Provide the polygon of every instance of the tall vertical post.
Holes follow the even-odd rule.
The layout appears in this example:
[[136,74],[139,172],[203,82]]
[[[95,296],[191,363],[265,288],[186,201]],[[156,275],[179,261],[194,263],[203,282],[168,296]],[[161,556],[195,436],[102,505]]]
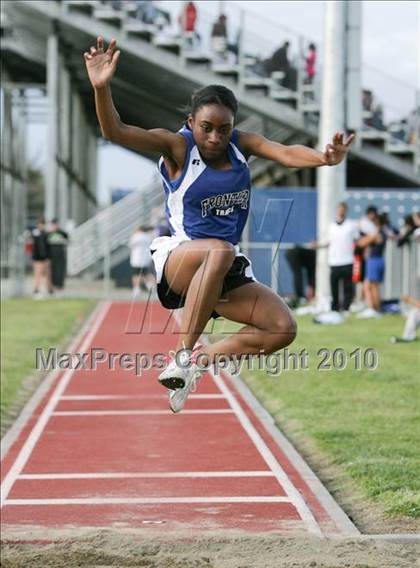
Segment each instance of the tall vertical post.
[[[97,139],[93,127],[89,126],[87,134],[88,146],[88,150],[87,154],[88,158],[87,165],[87,185],[90,191],[95,197],[98,204],[99,202],[98,190],[97,185],[97,164],[98,160],[97,151]],[[97,205],[90,200],[88,201],[88,218],[97,213]]]
[[[67,69],[63,65],[60,72],[61,81],[60,82],[60,98],[61,102],[60,109],[60,127],[59,131],[60,141],[60,157],[68,167],[70,166],[71,146],[71,139],[72,135],[71,124],[71,86],[70,75]],[[58,216],[61,225],[66,227],[70,214],[70,198],[69,194],[70,188],[70,182],[67,168],[61,167],[59,170],[59,193]]]
[[239,21],[239,30],[237,38],[238,40],[238,64],[239,68],[238,77],[238,86],[240,91],[244,92],[244,83],[246,71],[245,58],[245,34],[246,20],[245,22],[246,14],[244,8],[240,8]]
[[4,87],[2,95],[2,119],[1,140],[1,154],[2,158],[1,179],[1,277],[9,277],[9,273],[11,260],[11,253],[10,249],[11,241],[11,225],[13,197],[13,178],[12,173],[13,169],[12,154],[13,133],[12,114],[12,91]]
[[14,193],[13,222],[14,276],[13,291],[15,296],[22,296],[24,293],[25,263],[24,246],[24,232],[26,227],[27,209],[27,168],[26,145],[26,100],[24,90],[20,90],[18,97],[18,103],[15,118],[15,128],[16,132],[14,154],[16,158],[15,164],[18,176]]
[[[335,132],[344,130],[345,122],[344,108],[345,90],[345,21],[346,3],[339,0],[331,0],[325,3],[324,60],[322,84],[321,113],[319,132],[319,142],[321,149],[330,141]],[[323,166],[317,170],[317,191],[318,195],[317,218],[317,241],[323,243],[327,241],[329,224],[334,220],[336,204],[344,198],[346,166],[344,161],[340,165],[332,167]],[[330,293],[329,280],[328,251],[324,248],[320,248],[317,255],[316,278],[317,299],[320,308],[326,308]]]
[[[81,151],[83,136],[82,138],[81,128],[83,128],[81,117],[81,104],[79,96],[77,92],[73,91],[72,96],[72,131],[73,135],[72,140],[72,159],[71,164],[72,172],[80,177],[81,167]],[[74,179],[71,183],[71,189],[70,193],[71,197],[71,215],[77,225],[81,223],[83,219],[81,211],[81,192],[79,186]]]
[[[347,25],[346,26],[346,63],[345,74],[346,94],[345,103],[346,123],[347,129],[358,132],[361,128],[362,124],[362,98],[361,75],[361,20],[362,2],[351,0],[345,3]],[[360,142],[358,136],[356,142]]]
[[59,41],[56,32],[52,31],[49,36],[47,42],[47,86],[48,108],[47,131],[47,160],[46,181],[45,214],[47,220],[57,216],[58,212],[57,194],[58,192],[58,165],[56,157],[59,144],[59,130],[58,126],[59,114],[58,110],[59,94]]

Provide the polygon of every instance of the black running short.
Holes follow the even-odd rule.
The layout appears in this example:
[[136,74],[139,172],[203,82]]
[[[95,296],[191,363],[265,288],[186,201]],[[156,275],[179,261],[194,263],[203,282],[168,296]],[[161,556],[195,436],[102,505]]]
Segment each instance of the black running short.
[[132,276],[145,276],[145,275],[149,274],[150,270],[149,267],[134,267],[132,266],[131,268]]
[[[221,294],[221,299],[228,292],[250,282],[255,282],[254,278],[245,274],[246,268],[250,265],[250,261],[243,255],[235,256],[235,259],[231,267],[225,276]],[[165,264],[161,280],[157,285],[157,291],[158,297],[162,305],[168,309],[178,309],[183,307],[185,303],[185,295],[180,295],[171,289],[166,279],[165,272],[166,262]],[[222,317],[214,310],[211,315],[212,318]],[[152,255],[155,251],[151,251]]]

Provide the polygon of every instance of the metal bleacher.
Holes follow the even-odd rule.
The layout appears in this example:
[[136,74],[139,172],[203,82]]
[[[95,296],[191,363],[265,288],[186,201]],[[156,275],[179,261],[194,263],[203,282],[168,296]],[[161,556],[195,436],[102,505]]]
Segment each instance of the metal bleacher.
[[[257,59],[289,37],[287,31],[274,24],[273,38],[256,38],[251,34],[239,41],[237,56],[222,57],[213,51],[210,42],[211,17],[204,9],[205,2],[200,2],[200,17],[204,22],[201,41],[197,42],[194,34],[181,34],[167,23],[167,17],[163,11],[154,23],[147,23],[136,18],[135,5],[125,1],[120,11],[98,0],[17,0],[2,3],[2,41],[3,63],[13,81],[39,84],[47,82],[47,44],[52,34],[57,35],[61,60],[71,80],[72,88],[76,89],[91,129],[100,134],[95,112],[92,91],[87,75],[82,55],[100,34],[108,42],[115,37],[122,53],[112,85],[115,104],[124,122],[146,128],[165,127],[176,132],[186,116],[182,110],[194,89],[207,84],[222,83],[234,90],[240,104],[237,122],[239,128],[260,133],[281,143],[316,145],[318,140],[319,100],[319,81],[309,85],[305,83],[302,48],[307,39],[295,37],[295,48],[299,54],[293,62],[297,72],[296,90],[284,86],[284,73],[277,71],[266,77],[255,72]],[[347,169],[348,178],[362,185],[366,179],[381,187],[419,188],[420,174],[419,142],[408,144],[396,140],[392,133],[364,127],[357,134],[358,143],[352,146]],[[163,200],[158,188],[149,186],[137,196],[131,195],[80,225],[74,231],[69,252],[71,273],[81,272],[104,256],[104,247],[90,248],[87,256],[87,240],[97,241],[106,226],[109,237],[106,246],[116,251],[143,215],[145,191],[156,206]],[[308,169],[298,172],[254,157],[249,161],[254,185],[314,185],[314,171]],[[229,19],[240,29],[245,29],[246,10],[229,14]],[[120,223],[120,217],[126,219],[125,225]],[[254,16],[247,14],[251,24]],[[154,154],[145,157],[156,159]]]
[[[182,114],[178,109],[186,104],[193,89],[206,84],[222,82],[234,89],[240,103],[239,123],[251,116],[259,118],[262,133],[284,143],[316,144],[318,135],[319,97],[318,83],[311,85],[305,84],[302,56],[293,61],[297,71],[297,90],[284,87],[282,72],[276,72],[269,77],[261,77],[253,71],[256,58],[252,46],[251,36],[247,35],[247,51],[240,46],[237,60],[223,60],[211,50],[210,35],[211,16],[205,10],[206,2],[199,2],[200,17],[204,22],[202,36],[206,36],[198,45],[190,34],[179,34],[177,28],[165,25],[165,13],[155,25],[135,19],[135,3],[123,2],[120,10],[114,9],[109,1],[104,3],[98,0],[19,0],[6,3],[4,8],[17,32],[24,27],[26,34],[33,35],[39,44],[45,44],[52,22],[58,31],[61,43],[66,52],[66,64],[84,99],[86,107],[94,114],[91,91],[81,55],[94,41],[95,36],[102,34],[107,42],[115,36],[123,55],[112,87],[117,107],[126,122],[132,122],[146,128],[161,126],[176,130],[182,120]],[[359,143],[352,148],[348,169],[354,169],[353,178],[370,168],[382,186],[414,187],[419,185],[419,144],[396,144],[391,133],[362,128],[358,134]],[[271,180],[286,183],[290,171],[280,165],[270,166]],[[228,17],[239,26],[247,15],[243,13],[233,13]],[[302,48],[306,39],[298,37],[295,42]],[[268,166],[257,168],[263,179]],[[264,38],[256,38],[254,51],[258,52],[258,46]],[[280,30],[279,36],[286,37],[286,32]]]

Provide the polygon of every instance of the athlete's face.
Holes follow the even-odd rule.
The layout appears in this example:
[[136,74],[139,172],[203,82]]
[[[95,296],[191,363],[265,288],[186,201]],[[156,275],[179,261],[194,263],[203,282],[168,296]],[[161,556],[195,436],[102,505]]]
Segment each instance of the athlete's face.
[[203,158],[210,160],[216,160],[223,155],[229,142],[232,133],[234,121],[234,116],[230,109],[222,105],[214,104],[208,104],[200,108],[194,116],[189,116],[188,123],[193,132],[196,143]]

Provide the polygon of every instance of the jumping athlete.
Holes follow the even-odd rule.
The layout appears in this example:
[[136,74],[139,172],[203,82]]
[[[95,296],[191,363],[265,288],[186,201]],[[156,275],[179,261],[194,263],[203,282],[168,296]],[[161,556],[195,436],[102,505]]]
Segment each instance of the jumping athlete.
[[[98,37],[96,45],[84,54],[88,75],[94,89],[97,114],[104,138],[139,152],[155,152],[161,155],[159,163],[166,199],[166,208],[172,236],[157,237],[151,244],[152,257],[156,268],[158,297],[163,305],[170,309],[184,307],[176,349],[176,356],[159,376],[160,383],[169,389],[170,408],[179,413],[202,374],[202,365],[197,365],[197,356],[204,364],[211,364],[216,357],[237,355],[270,354],[290,344],[296,336],[296,324],[290,311],[283,300],[269,288],[255,279],[249,259],[240,252],[238,244],[249,212],[251,181],[247,160],[252,155],[278,162],[289,167],[313,167],[338,164],[343,160],[353,139],[353,134],[344,141],[344,135],[338,132],[323,153],[302,145],[285,146],[254,133],[237,130],[234,125],[238,104],[233,92],[221,85],[210,85],[194,93],[188,118],[183,127],[176,133],[163,129],[145,130],[122,122],[113,104],[110,85],[120,54],[113,39],[105,51],[102,37]],[[244,325],[238,332],[215,343],[206,349],[194,348],[209,319],[221,316]]]

